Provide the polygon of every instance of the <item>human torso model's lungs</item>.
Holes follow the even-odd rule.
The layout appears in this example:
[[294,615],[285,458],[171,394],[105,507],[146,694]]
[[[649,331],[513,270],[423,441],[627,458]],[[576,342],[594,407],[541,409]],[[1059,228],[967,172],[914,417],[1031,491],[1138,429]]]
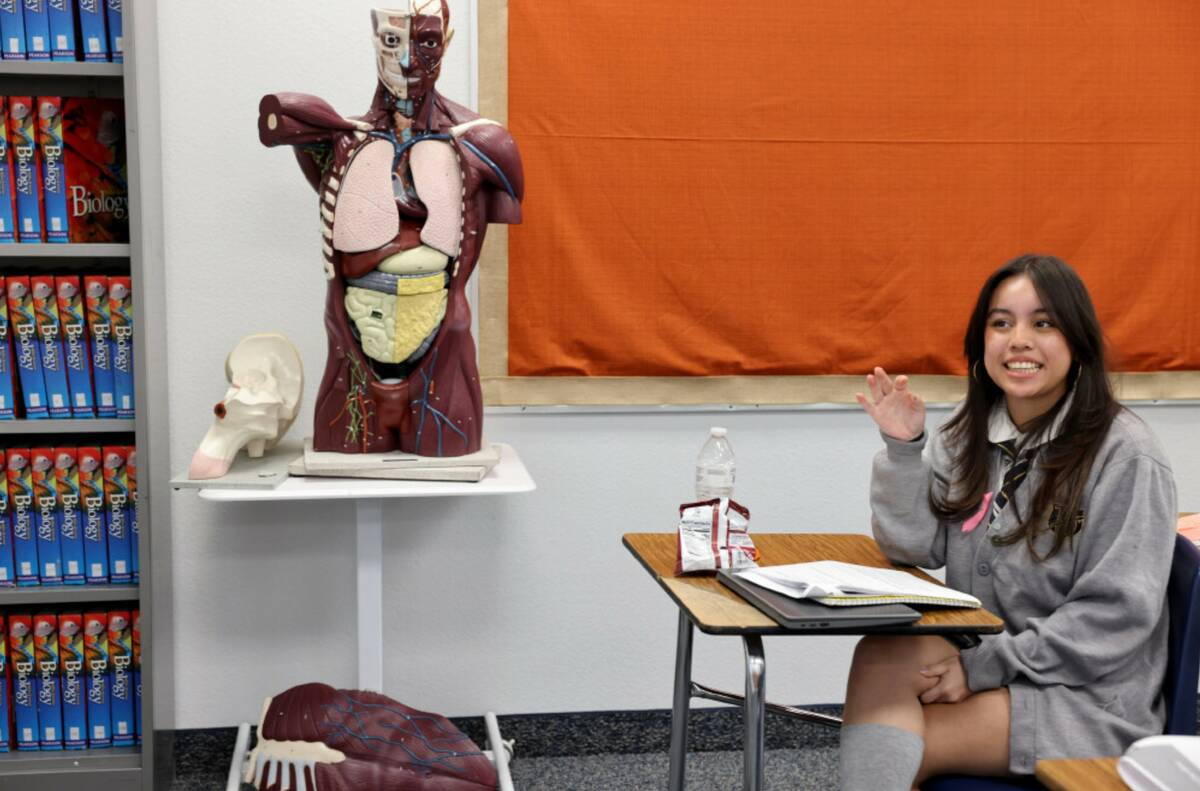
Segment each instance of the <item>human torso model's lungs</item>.
[[377,249],[398,236],[400,225],[392,186],[391,167],[394,151],[393,145],[387,140],[373,138],[356,150],[349,162],[341,179],[334,179],[337,192],[333,192],[334,184],[330,184],[321,198],[322,222],[332,225],[332,241],[334,250],[353,253]]
[[463,176],[454,147],[447,141],[419,141],[412,147],[409,162],[413,186],[427,213],[420,235],[422,243],[452,258],[458,257],[463,230]]

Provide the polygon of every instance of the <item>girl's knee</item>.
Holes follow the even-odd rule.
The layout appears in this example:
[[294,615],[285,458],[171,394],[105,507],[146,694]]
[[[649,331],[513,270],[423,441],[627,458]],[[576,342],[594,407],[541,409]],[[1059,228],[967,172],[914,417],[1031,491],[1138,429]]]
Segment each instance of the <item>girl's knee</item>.
[[876,688],[883,686],[897,692],[903,691],[907,694],[919,695],[935,685],[938,678],[921,675],[921,670],[954,654],[956,649],[940,639],[933,643],[928,637],[872,635],[863,638],[856,646],[850,673],[852,686],[866,685]]
[[868,635],[861,639],[855,648],[854,657],[855,664],[885,664],[891,666],[908,666],[921,667],[938,662],[956,653],[956,649],[947,642],[940,638],[928,636],[884,635]]
[[877,664],[886,662],[891,663],[905,650],[897,642],[905,638],[880,635],[868,635],[859,640],[854,650],[853,660],[855,665]]

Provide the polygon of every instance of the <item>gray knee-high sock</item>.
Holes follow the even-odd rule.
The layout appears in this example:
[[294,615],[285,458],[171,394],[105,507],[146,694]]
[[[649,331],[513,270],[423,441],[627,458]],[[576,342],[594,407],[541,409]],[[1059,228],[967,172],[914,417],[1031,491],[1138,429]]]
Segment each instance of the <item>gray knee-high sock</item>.
[[923,739],[912,732],[897,727],[871,723],[845,725],[841,730],[839,758],[840,791],[910,791],[920,766],[924,749]]

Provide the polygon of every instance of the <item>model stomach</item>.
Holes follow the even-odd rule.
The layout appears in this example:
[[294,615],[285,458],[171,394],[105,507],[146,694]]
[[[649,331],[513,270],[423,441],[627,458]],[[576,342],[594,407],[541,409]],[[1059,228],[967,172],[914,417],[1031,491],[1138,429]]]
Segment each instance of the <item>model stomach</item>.
[[448,299],[448,256],[424,244],[387,257],[363,277],[346,279],[345,308],[355,327],[364,355],[379,363],[396,364],[415,361],[427,350],[444,318]]

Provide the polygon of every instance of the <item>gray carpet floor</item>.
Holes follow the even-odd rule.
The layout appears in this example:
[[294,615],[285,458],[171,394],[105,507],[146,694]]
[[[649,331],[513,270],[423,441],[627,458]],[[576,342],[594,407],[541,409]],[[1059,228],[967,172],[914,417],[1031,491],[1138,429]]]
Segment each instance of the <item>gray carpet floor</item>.
[[[651,753],[627,755],[597,755],[572,758],[535,758],[515,761],[511,769],[517,791],[613,791],[617,789],[632,791],[660,791],[667,786],[668,762],[666,754]],[[829,748],[767,750],[765,754],[764,773],[764,789],[788,789],[792,791],[823,791],[837,788],[837,751]],[[686,786],[689,791],[731,791],[742,789],[742,753],[721,751],[691,754],[687,763]]]
[[[668,782],[667,740],[671,713],[664,711],[513,716],[500,718],[505,738],[514,738],[518,749],[510,769],[517,791],[660,791]],[[827,791],[837,788],[838,731],[767,713],[764,788],[770,791]],[[690,718],[686,784],[688,791],[731,791],[742,788],[741,713],[735,709],[694,710]],[[168,791],[223,791],[234,740],[234,728],[176,732],[173,750],[176,777]],[[480,744],[485,740],[481,717],[456,720],[456,724]],[[840,706],[812,706],[828,714],[840,715]],[[241,791],[254,791],[244,784]]]
[[[667,786],[668,762],[666,753],[639,753],[624,755],[591,755],[571,757],[555,757],[515,758],[511,770],[516,791],[660,791]],[[779,749],[765,751],[764,786],[766,790],[825,791],[837,788],[837,751],[830,747],[816,747],[807,749]],[[689,791],[733,791],[742,789],[742,752],[716,751],[690,754],[687,761],[686,786]],[[224,791],[225,775],[193,775],[172,783],[169,791]],[[243,785],[243,791],[252,791],[253,786]]]

